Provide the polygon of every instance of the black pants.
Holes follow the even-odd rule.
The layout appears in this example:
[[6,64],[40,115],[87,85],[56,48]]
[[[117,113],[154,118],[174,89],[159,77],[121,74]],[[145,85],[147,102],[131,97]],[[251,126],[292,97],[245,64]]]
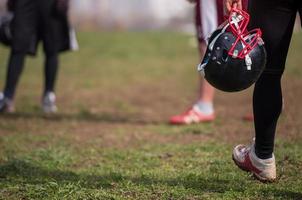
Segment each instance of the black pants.
[[[6,81],[4,89],[4,93],[5,97],[10,99],[14,99],[16,89],[19,79],[24,67],[24,63],[25,55],[24,53],[17,53],[13,51],[12,50],[10,55],[7,72]],[[45,78],[44,89],[44,94],[47,92],[52,92],[54,91],[55,83],[57,75],[58,67],[58,54],[46,54],[45,57],[45,63],[44,74]]]
[[302,13],[302,0],[249,0],[249,9],[251,16],[250,29],[258,27],[261,28],[267,52],[267,65],[265,70],[257,82],[255,86],[253,100],[253,104],[255,123],[256,140],[255,149],[257,156],[263,159],[270,158],[272,155],[274,147],[274,141],[277,122],[282,109],[282,102],[281,79],[285,66],[286,59],[297,12],[301,15]]
[[8,64],[7,77],[4,92],[5,96],[13,100],[18,81],[24,65],[24,58],[27,53],[34,53],[39,40],[43,42],[45,57],[45,83],[44,92],[53,91],[54,89],[58,66],[58,33],[57,29],[58,20],[53,15],[54,6],[55,0],[15,0],[14,13],[14,18],[12,26],[13,36],[12,49]]

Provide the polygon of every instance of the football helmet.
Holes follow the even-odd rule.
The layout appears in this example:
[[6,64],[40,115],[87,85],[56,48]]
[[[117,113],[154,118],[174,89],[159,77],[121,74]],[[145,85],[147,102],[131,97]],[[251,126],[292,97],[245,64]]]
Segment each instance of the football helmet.
[[208,41],[208,48],[202,61],[198,66],[198,70],[212,86],[222,91],[231,92],[240,91],[249,87],[254,83],[255,83],[265,68],[266,60],[266,52],[262,38],[261,39],[262,34],[260,29],[255,29],[251,31],[247,31],[247,26],[249,22],[249,14],[244,11],[233,8],[227,21],[220,26],[216,31],[214,31]]

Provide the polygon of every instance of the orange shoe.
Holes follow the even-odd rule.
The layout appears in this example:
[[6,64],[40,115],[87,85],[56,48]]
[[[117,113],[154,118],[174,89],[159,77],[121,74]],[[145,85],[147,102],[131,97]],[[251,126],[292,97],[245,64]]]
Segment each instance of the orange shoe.
[[215,117],[214,113],[209,115],[206,115],[200,112],[201,111],[197,111],[193,108],[190,108],[189,110],[179,115],[172,116],[170,119],[170,124],[177,125],[187,125],[195,123],[208,122],[214,121]]

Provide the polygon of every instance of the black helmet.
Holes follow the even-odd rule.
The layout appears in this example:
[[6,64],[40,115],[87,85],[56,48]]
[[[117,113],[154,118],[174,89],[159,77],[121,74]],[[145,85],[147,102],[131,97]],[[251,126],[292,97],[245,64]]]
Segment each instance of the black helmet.
[[215,31],[214,31],[209,39],[207,50],[201,64],[199,64],[198,69],[205,77],[205,78],[211,85],[220,90],[230,92],[240,91],[249,87],[254,83],[255,83],[265,68],[266,60],[266,52],[264,47],[264,43],[261,37],[262,34],[260,29],[255,29],[249,32],[246,29],[249,19],[249,15],[245,12],[241,10],[233,9],[228,21],[225,23]]

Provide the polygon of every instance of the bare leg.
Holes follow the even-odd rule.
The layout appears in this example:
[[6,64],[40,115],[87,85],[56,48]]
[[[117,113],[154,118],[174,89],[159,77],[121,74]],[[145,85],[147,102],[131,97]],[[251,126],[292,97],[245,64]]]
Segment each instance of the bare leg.
[[[215,119],[214,112],[213,104],[214,94],[215,93],[214,89],[205,79],[201,78],[200,79],[200,86],[198,90],[198,96],[197,100],[189,110],[179,115],[172,116],[170,119],[170,123],[173,124],[188,124],[195,123],[212,121]],[[205,42],[203,42],[199,44],[200,55],[201,59],[204,55],[206,51],[207,46]]]
[[201,81],[199,92],[199,101],[213,103],[214,96],[215,92],[215,90],[205,79],[201,78],[200,83]]
[[[215,90],[204,78],[200,77],[200,86],[198,92],[198,98],[196,104],[193,106],[197,109],[202,112],[202,113],[207,115],[215,113],[214,112],[213,104],[214,98]],[[200,44],[199,42],[199,47],[200,57],[202,58],[206,52],[207,46],[205,42],[201,42]]]
[[[200,80],[199,95],[198,101],[210,103],[213,103],[214,98],[215,90],[204,78],[200,78]],[[206,51],[207,46],[203,41],[199,46],[200,55],[201,59],[204,55]]]

